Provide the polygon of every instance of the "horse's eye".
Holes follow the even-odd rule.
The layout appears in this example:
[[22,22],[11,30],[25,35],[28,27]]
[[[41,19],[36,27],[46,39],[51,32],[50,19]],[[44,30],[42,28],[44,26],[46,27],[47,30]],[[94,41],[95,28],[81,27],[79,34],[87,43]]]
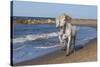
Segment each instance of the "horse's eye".
[[63,27],[64,26],[60,26],[61,30]]

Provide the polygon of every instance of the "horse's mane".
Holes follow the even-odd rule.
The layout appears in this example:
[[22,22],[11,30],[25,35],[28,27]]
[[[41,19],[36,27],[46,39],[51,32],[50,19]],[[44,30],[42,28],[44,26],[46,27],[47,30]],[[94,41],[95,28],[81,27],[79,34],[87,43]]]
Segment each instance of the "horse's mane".
[[62,13],[62,14],[56,17],[56,19],[59,19],[63,16],[65,16],[66,21],[71,21],[72,20],[71,16],[68,15],[64,13]]

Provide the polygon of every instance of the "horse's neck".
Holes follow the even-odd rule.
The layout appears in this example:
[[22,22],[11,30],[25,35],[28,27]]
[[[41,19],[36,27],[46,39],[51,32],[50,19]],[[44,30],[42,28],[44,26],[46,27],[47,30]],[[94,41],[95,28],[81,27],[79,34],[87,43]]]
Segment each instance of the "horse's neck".
[[64,26],[64,34],[66,31],[67,30],[71,29],[71,23],[66,23]]

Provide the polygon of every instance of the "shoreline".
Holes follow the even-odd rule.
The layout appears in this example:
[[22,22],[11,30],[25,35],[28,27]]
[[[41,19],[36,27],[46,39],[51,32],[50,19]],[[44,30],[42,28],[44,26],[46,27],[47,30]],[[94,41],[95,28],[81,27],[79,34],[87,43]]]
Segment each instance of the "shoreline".
[[[83,62],[88,62],[97,61],[97,38],[95,38],[89,41],[89,42],[84,45],[86,46],[80,46],[75,48],[77,48],[75,53],[73,53],[69,56],[66,57],[65,54],[65,52],[60,50],[55,51],[51,53],[47,54],[37,58],[25,61],[18,63],[12,65],[14,66],[18,66],[33,65],[37,65],[50,64],[54,64],[69,63],[75,63],[80,62],[78,63]],[[83,26],[92,27],[97,29],[97,23],[93,23],[95,22],[92,23],[90,23],[88,24],[87,22],[83,24],[79,23],[81,24],[79,24],[75,22],[72,24],[78,26]]]
[[52,53],[44,55],[45,56],[37,57],[39,58],[29,60],[14,64],[13,66],[20,66],[29,65],[33,65],[48,64],[57,64],[61,63],[59,64],[64,63],[73,63],[82,62],[97,61],[97,38],[95,38],[89,41],[89,42],[85,44],[86,46],[75,47],[77,48],[75,53],[70,54],[72,55],[66,56],[65,57],[65,52],[60,50],[52,52]]

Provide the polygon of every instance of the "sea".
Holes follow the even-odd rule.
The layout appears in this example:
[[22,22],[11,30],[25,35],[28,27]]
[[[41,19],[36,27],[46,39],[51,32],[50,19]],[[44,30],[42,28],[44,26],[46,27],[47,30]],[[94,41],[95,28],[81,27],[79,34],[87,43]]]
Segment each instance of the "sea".
[[[14,46],[10,49],[12,49],[12,58],[10,58],[14,61],[12,61],[14,65],[15,64],[18,63],[32,59],[34,59],[45,55],[51,53],[60,49],[60,45],[58,37],[56,25],[54,24],[15,24],[15,19],[13,22],[14,26],[13,24],[13,35],[11,36],[14,36],[10,39],[12,39],[12,46]],[[97,36],[97,29],[92,27],[84,26],[76,26],[77,31],[76,40],[76,46],[84,45],[90,41],[92,39],[96,38]]]

